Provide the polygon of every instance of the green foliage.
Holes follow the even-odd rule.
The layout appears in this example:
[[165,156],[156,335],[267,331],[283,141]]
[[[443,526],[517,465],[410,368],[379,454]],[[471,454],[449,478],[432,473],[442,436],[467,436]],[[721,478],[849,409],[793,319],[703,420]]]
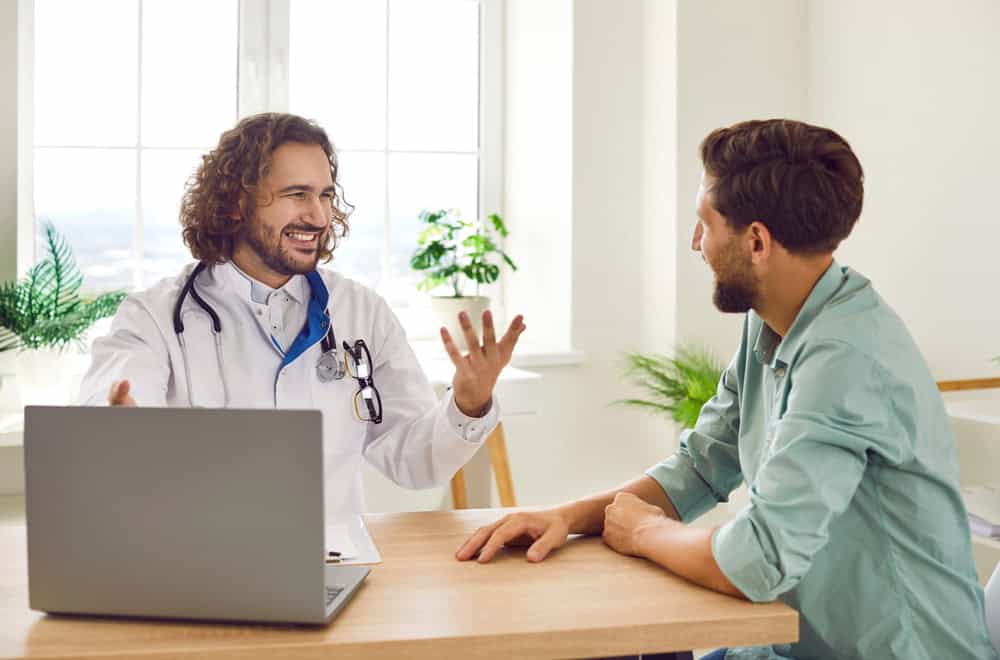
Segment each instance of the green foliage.
[[442,210],[431,212],[423,210],[418,218],[425,226],[418,236],[418,249],[411,258],[410,267],[418,271],[430,271],[418,285],[419,290],[429,291],[440,286],[449,286],[455,297],[462,297],[462,278],[475,282],[477,296],[481,285],[495,282],[500,277],[500,266],[489,259],[492,255],[496,255],[513,270],[517,270],[513,261],[499,246],[495,239],[494,232],[502,239],[508,237],[508,231],[501,217],[493,213],[488,218],[492,228],[459,217],[455,210]]
[[693,428],[704,404],[715,394],[722,372],[722,367],[707,351],[689,348],[678,348],[674,357],[631,353],[626,356],[627,365],[625,372],[631,383],[644,391],[645,397],[622,400],[615,402],[668,416],[685,428]]
[[0,283],[0,351],[21,347],[31,349],[47,347],[62,348],[71,342],[80,340],[85,332],[95,321],[114,314],[126,294],[122,292],[109,292],[93,298],[82,298],[79,292],[83,278],[77,267],[70,247],[50,223],[44,223],[46,258],[32,267],[21,281]]

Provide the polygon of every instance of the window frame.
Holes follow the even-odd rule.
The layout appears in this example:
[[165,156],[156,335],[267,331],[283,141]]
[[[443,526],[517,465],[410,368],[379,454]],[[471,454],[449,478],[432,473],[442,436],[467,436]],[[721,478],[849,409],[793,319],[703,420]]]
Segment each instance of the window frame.
[[[267,111],[288,111],[288,52],[290,0],[238,0],[237,117]],[[504,35],[505,0],[466,0],[479,5],[479,84],[477,216],[482,222],[490,212],[503,215]],[[17,214],[16,223],[18,276],[22,276],[35,263],[34,160],[34,0],[18,0],[18,83]],[[140,161],[135,185],[137,265],[142,262],[141,165]],[[504,287],[492,284],[484,289],[503,309]],[[387,274],[389,232],[386,233],[382,272]],[[388,221],[388,182],[383,221]],[[141,160],[142,143],[135,147],[137,160]],[[139,24],[141,28],[143,2],[139,0]],[[141,58],[138,74],[141,91],[142,72]],[[423,329],[413,328],[419,337]]]

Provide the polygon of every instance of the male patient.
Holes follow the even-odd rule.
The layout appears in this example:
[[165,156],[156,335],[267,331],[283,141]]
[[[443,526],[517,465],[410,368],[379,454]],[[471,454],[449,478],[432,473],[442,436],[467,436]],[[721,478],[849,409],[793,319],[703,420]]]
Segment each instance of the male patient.
[[[457,559],[489,562],[504,545],[528,545],[527,560],[540,562],[572,534],[602,534],[606,544],[620,553],[644,557],[697,584],[756,602],[782,600],[800,612],[800,641],[793,645],[716,651],[711,658],[996,658],[985,627],[983,597],[974,569],[966,513],[959,495],[956,449],[944,407],[928,367],[900,319],[861,274],[837,263],[831,254],[852,229],[862,210],[863,171],[848,143],[833,131],[788,120],[751,121],[711,132],[700,145],[704,171],[697,197],[698,220],[691,243],[715,274],[714,304],[723,312],[746,313],[740,346],[693,430],[682,433],[679,451],[623,487],[547,510],[513,514],[475,532],[457,551]],[[749,505],[722,527],[698,528],[687,525],[726,498],[743,480],[749,485]]]

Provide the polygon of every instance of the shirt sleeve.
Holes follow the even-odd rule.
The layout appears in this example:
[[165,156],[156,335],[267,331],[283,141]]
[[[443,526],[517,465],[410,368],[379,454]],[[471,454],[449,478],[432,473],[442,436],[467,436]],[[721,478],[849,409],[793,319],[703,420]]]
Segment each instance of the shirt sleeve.
[[145,306],[133,296],[129,296],[122,303],[114,318],[108,335],[95,339],[91,348],[91,361],[88,369],[82,380],[78,400],[83,405],[107,405],[107,399],[111,385],[117,380],[126,379],[130,382],[130,394],[139,406],[165,406],[170,374],[169,356],[159,328]]
[[847,509],[864,474],[871,451],[900,460],[898,440],[893,443],[889,429],[883,372],[872,358],[843,342],[828,340],[805,348],[798,358],[784,416],[776,423],[769,445],[769,453],[750,492],[750,505],[713,535],[712,552],[726,577],[753,602],[771,601],[795,587],[811,567],[814,557],[828,543],[830,524]]
[[679,451],[645,472],[660,484],[683,522],[691,522],[721,502],[727,501],[728,496],[743,480],[738,451],[739,421],[739,389],[740,369],[743,353],[741,349],[722,374],[715,394],[702,408],[695,427],[681,434]]
[[501,412],[497,397],[493,397],[490,410],[484,418],[470,418],[459,412],[450,392],[439,401],[406,338],[405,333],[392,311],[381,300],[378,324],[382,340],[373,355],[375,383],[382,399],[383,419],[382,424],[369,424],[363,451],[366,460],[389,479],[406,488],[417,489],[428,488],[446,483],[460,467],[469,461],[498,423]]
[[460,410],[454,400],[453,393],[449,387],[447,395],[448,404],[446,407],[448,419],[456,433],[460,434],[466,441],[480,443],[485,440],[487,436],[496,426],[499,421],[499,406],[492,397],[488,404],[486,414],[481,417],[470,417]]

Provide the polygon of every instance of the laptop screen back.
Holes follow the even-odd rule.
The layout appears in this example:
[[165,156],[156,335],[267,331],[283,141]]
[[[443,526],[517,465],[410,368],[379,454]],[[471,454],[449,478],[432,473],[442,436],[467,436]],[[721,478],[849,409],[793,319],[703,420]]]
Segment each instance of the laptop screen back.
[[313,621],[322,616],[325,603],[322,420],[320,411],[149,408],[27,407],[25,415],[25,453],[30,605],[34,609],[57,612],[252,621]]

